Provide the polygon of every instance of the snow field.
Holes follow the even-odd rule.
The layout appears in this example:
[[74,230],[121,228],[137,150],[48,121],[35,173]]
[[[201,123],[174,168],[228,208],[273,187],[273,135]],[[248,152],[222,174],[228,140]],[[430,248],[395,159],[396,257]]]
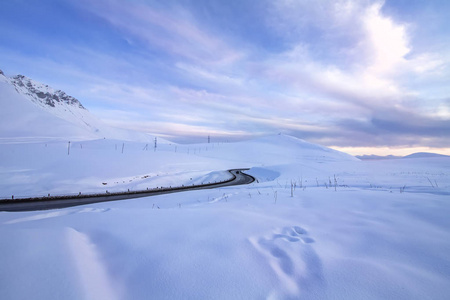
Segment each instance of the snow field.
[[[19,276],[34,277],[38,284],[20,292],[16,289],[14,296],[35,294],[61,295],[68,299],[92,299],[94,295],[104,298],[111,294],[120,299],[142,299],[149,297],[161,299],[209,297],[221,299],[232,297],[239,299],[273,298],[277,299],[378,298],[418,299],[423,298],[444,299],[449,291],[448,285],[449,269],[448,251],[450,244],[447,229],[450,225],[446,217],[450,212],[445,199],[438,195],[428,195],[425,206],[422,194],[384,193],[389,196],[381,200],[377,191],[340,191],[307,189],[290,196],[290,190],[278,189],[278,200],[274,202],[272,188],[260,188],[254,184],[247,189],[228,188],[105,203],[48,212],[2,213],[2,236],[11,238],[9,245],[14,247],[2,253],[12,262],[23,259],[58,266],[54,273],[28,267],[10,268],[4,282],[6,290],[10,290],[9,284]],[[73,275],[78,280],[66,275],[66,263],[79,263],[84,262]],[[72,289],[67,290],[58,285],[55,277],[63,277]],[[99,282],[99,290],[94,290],[90,283]],[[41,249],[40,255],[25,249]],[[82,295],[75,293],[70,290],[83,291]]]
[[148,150],[143,150],[148,143],[127,142],[103,139],[99,140],[80,142],[71,142],[69,147],[69,142],[0,144],[0,158],[3,162],[0,166],[0,198],[9,198],[13,195],[17,198],[23,197],[71,194],[75,195],[79,193],[100,193],[133,190],[139,190],[149,188],[176,186],[197,184],[229,179],[228,166],[237,166],[237,164],[226,164],[213,159],[201,157],[193,153],[181,152],[181,146],[166,144],[159,144],[156,151],[148,146]]
[[[450,206],[448,202],[450,160],[446,158],[426,158],[390,161],[362,162],[342,153],[331,151],[283,135],[247,142],[217,145],[162,145],[156,152],[143,150],[143,143],[125,144],[124,154],[114,148],[117,141],[101,140],[74,144],[71,154],[64,153],[64,144],[45,145],[40,143],[0,145],[2,158],[3,179],[20,170],[31,178],[46,170],[48,179],[39,179],[27,189],[31,192],[62,186],[59,192],[70,192],[72,187],[97,190],[104,189],[103,182],[129,178],[134,180],[119,188],[148,183],[132,176],[150,175],[159,184],[175,175],[184,183],[219,179],[227,173],[217,171],[240,167],[252,167],[248,172],[259,180],[249,185],[188,192],[81,206],[57,210],[0,214],[0,236],[4,242],[0,244],[0,289],[7,299],[252,299],[445,299],[450,292]],[[11,189],[25,189],[28,184],[17,180]],[[9,189],[10,184],[3,184],[0,190]],[[82,181],[89,174],[91,180]]]

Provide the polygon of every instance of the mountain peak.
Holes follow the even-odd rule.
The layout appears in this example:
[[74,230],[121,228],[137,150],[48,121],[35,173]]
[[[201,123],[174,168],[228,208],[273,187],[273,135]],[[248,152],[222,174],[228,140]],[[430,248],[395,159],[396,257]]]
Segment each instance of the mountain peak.
[[60,90],[55,90],[47,85],[42,84],[31,79],[23,75],[16,75],[10,79],[11,83],[16,89],[16,91],[29,97],[30,97],[33,102],[42,106],[50,107],[55,108],[56,106],[67,105],[73,106],[77,107],[81,109],[85,109],[81,103],[75,98],[66,94],[66,93]]
[[60,90],[56,90],[49,86],[33,80],[23,75],[8,77],[1,72],[0,77],[0,129],[0,140],[7,140],[11,141],[60,139],[69,140],[86,140],[102,138],[110,138],[120,140],[143,141],[147,142],[153,141],[154,137],[145,133],[110,127],[94,116],[75,98]]

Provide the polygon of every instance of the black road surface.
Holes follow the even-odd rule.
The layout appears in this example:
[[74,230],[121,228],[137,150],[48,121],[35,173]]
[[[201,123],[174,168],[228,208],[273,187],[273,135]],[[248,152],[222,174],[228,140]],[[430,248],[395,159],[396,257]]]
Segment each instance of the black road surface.
[[11,199],[0,199],[0,211],[28,211],[45,210],[70,207],[75,206],[100,202],[120,200],[152,196],[171,193],[187,191],[193,190],[210,189],[231,186],[249,184],[255,181],[255,178],[250,175],[244,173],[241,171],[249,169],[233,169],[227,171],[232,175],[231,179],[222,182],[197,185],[154,189],[128,192],[123,192],[103,194],[90,194],[75,196],[64,196],[46,197],[26,198],[13,200]]

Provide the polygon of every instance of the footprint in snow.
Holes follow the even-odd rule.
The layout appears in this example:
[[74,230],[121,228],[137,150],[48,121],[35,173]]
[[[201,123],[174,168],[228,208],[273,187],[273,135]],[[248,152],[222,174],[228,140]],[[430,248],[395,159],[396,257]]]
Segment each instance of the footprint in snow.
[[249,239],[253,246],[266,258],[268,263],[278,278],[280,283],[280,289],[272,291],[282,298],[286,296],[290,297],[299,295],[302,290],[302,293],[315,291],[320,293],[320,288],[323,284],[323,276],[321,260],[313,248],[312,245],[315,241],[308,233],[305,229],[299,226],[289,226],[275,231],[268,235],[263,237],[253,237]]
[[306,244],[312,243],[316,241],[315,240],[307,235],[308,234],[306,230],[298,226],[294,226],[292,227],[286,227],[281,230],[281,234],[274,234],[273,237],[275,239],[283,239],[290,242],[296,242],[301,241]]

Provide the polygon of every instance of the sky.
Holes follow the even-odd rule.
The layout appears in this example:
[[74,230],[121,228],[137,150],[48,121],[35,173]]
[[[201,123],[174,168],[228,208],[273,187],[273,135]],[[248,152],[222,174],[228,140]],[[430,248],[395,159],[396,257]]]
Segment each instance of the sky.
[[9,0],[0,2],[0,68],[8,75],[22,74],[66,92],[80,100],[89,111],[113,126],[154,133],[179,142],[205,142],[209,134],[212,141],[232,141],[279,133],[287,134],[353,154],[401,155],[422,151],[450,154],[450,0],[398,0],[394,1],[348,0],[235,0],[119,0]]

